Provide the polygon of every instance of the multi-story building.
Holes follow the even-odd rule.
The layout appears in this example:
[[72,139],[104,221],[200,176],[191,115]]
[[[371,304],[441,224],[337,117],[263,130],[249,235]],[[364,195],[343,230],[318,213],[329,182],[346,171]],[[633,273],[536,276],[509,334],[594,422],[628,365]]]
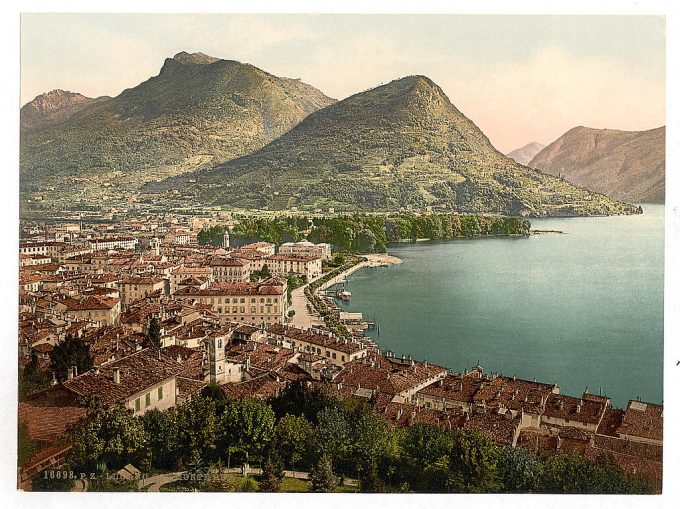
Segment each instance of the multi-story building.
[[118,326],[121,312],[121,302],[119,298],[99,297],[84,297],[86,298],[75,299],[71,298],[65,299],[60,302],[67,308],[63,311],[64,315],[75,318],[79,320],[87,320],[91,322],[98,322],[101,326],[108,325]]
[[164,289],[164,281],[162,278],[148,277],[126,277],[117,282],[117,286],[119,290],[122,303],[124,307],[141,298],[146,297],[160,291],[162,293]]
[[121,236],[119,237],[107,237],[89,240],[90,247],[93,251],[118,249],[127,250],[135,250],[139,242],[136,238],[129,236]]
[[328,261],[331,257],[331,246],[327,243],[314,244],[308,241],[294,242],[296,243],[290,242],[284,243],[279,246],[279,254],[291,256],[317,257]]
[[223,323],[228,321],[259,326],[285,322],[288,304],[287,299],[287,283],[285,279],[270,278],[264,281],[258,282],[226,283],[215,283],[205,289],[189,287],[178,290],[175,294],[175,298],[187,300],[210,306]]
[[237,283],[249,281],[251,273],[250,264],[247,260],[218,257],[214,257],[209,261],[209,265],[212,269],[213,281],[220,283]]
[[285,277],[292,274],[297,276],[304,277],[309,281],[320,277],[322,273],[322,259],[318,257],[298,256],[292,256],[280,254],[268,257],[265,261],[271,274],[275,276]]
[[367,344],[341,338],[333,335],[329,332],[324,333],[314,330],[305,330],[281,324],[274,324],[267,328],[266,333],[269,338],[281,343],[282,346],[298,351],[312,353],[326,359],[336,366],[343,366],[352,361],[366,356],[368,349]]

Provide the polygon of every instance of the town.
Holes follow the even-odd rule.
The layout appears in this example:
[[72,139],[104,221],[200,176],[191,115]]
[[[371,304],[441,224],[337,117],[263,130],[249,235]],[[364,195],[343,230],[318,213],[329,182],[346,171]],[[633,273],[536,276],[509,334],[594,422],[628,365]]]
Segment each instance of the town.
[[[357,313],[344,313],[335,303],[333,288],[357,268],[394,262],[387,257],[333,252],[331,244],[304,240],[276,244],[259,240],[234,247],[227,227],[218,242],[198,243],[201,232],[220,224],[235,225],[237,220],[179,215],[160,217],[134,217],[115,221],[23,222],[19,250],[19,357],[20,387],[19,420],[35,449],[19,466],[19,486],[27,490],[39,475],[62,468],[73,446],[66,432],[88,415],[88,401],[95,399],[109,407],[122,404],[135,417],[179,407],[216,386],[227,400],[252,398],[270,402],[295,386],[321,390],[331,398],[361,400],[389,426],[406,429],[423,423],[446,430],[473,429],[500,447],[519,448],[543,455],[574,453],[593,463],[606,456],[627,474],[642,477],[657,491],[661,491],[663,438],[663,406],[632,399],[625,409],[614,408],[608,396],[588,391],[574,395],[562,394],[558,383],[525,380],[474,366],[451,368],[383,350],[365,332],[375,325]],[[136,477],[138,464],[119,474]],[[73,354],[80,347],[87,359]]]

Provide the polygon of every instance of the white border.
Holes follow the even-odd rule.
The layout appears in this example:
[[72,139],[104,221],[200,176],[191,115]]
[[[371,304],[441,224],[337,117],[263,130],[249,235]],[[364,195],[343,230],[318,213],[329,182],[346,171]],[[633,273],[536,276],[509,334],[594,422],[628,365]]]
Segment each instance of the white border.
[[[3,184],[0,188],[3,226],[2,259],[3,269],[0,273],[0,311],[2,315],[2,343],[6,346],[2,359],[0,393],[5,410],[0,425],[3,447],[0,464],[3,473],[1,497],[6,507],[115,507],[148,507],[159,503],[169,507],[200,507],[210,504],[227,504],[231,506],[264,507],[273,503],[278,508],[357,505],[391,508],[412,507],[450,507],[453,503],[468,507],[573,507],[608,507],[613,505],[629,507],[674,507],[680,499],[678,449],[680,413],[678,406],[678,385],[680,353],[680,303],[678,298],[680,221],[678,210],[679,185],[678,178],[680,139],[678,95],[680,55],[680,10],[677,2],[656,0],[636,1],[573,0],[560,2],[528,0],[489,0],[437,2],[433,1],[299,0],[280,2],[253,0],[244,1],[168,0],[161,3],[147,0],[92,1],[76,0],[26,0],[2,6],[1,31],[3,38],[3,77],[0,81],[0,117],[2,121],[2,134],[0,138]],[[665,416],[664,495],[654,497],[612,496],[406,495],[277,495],[272,499],[263,494],[194,495],[76,494],[49,494],[21,493],[16,491],[16,370],[17,260],[18,226],[19,68],[19,12],[167,12],[208,13],[212,12],[351,13],[562,14],[651,14],[667,16],[667,185],[664,392]]]

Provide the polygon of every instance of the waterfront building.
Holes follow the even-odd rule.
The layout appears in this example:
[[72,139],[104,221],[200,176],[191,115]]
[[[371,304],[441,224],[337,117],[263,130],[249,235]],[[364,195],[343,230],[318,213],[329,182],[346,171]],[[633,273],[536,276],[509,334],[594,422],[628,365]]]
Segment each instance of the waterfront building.
[[305,240],[298,242],[289,242],[281,244],[278,249],[279,254],[291,256],[317,257],[326,260],[331,259],[331,246],[327,243],[322,243],[314,244]]
[[279,254],[268,257],[265,261],[272,275],[277,276],[285,277],[291,274],[306,278],[307,281],[311,281],[321,276],[322,272],[322,259],[319,257],[283,255]]
[[314,330],[305,330],[279,323],[267,327],[266,333],[269,338],[279,343],[283,346],[297,351],[315,354],[326,359],[333,364],[341,367],[357,359],[365,357],[368,352],[368,344],[337,337],[328,331]]
[[174,296],[178,299],[209,305],[222,322],[235,322],[259,326],[285,322],[288,304],[287,299],[287,283],[285,279],[270,278],[264,281],[258,282],[224,283],[214,283],[207,288],[201,289],[190,287],[177,291]]

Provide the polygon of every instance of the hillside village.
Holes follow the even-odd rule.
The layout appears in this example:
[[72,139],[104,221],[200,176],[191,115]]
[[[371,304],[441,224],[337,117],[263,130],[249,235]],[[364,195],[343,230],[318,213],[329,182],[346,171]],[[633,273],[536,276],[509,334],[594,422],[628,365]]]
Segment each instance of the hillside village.
[[[122,404],[136,417],[155,409],[164,411],[184,404],[215,383],[228,399],[251,398],[271,400],[296,383],[319,389],[339,399],[359,399],[369,404],[375,414],[393,427],[405,428],[424,423],[446,429],[474,429],[497,444],[544,454],[574,452],[590,461],[609,456],[626,472],[644,477],[659,491],[662,483],[663,406],[631,399],[625,409],[614,408],[608,396],[589,393],[563,395],[558,384],[505,376],[477,365],[461,371],[381,350],[352,320],[339,320],[339,326],[326,328],[323,313],[337,313],[330,304],[322,313],[310,300],[304,309],[292,313],[291,284],[299,288],[332,275],[341,277],[347,264],[337,267],[330,244],[301,241],[276,245],[263,241],[231,247],[228,230],[219,246],[197,244],[197,236],[207,223],[186,217],[168,221],[127,220],[113,223],[26,224],[19,250],[19,371],[31,365],[51,381],[46,386],[24,394],[19,403],[19,420],[38,447],[32,457],[19,466],[19,485],[26,488],[44,469],[59,469],[73,445],[66,440],[67,430],[87,415],[87,398],[95,398],[109,406]],[[80,373],[76,365],[63,366],[63,374],[53,370],[53,351],[74,338],[86,345],[92,367]],[[311,327],[303,326],[300,312],[315,318]]]

